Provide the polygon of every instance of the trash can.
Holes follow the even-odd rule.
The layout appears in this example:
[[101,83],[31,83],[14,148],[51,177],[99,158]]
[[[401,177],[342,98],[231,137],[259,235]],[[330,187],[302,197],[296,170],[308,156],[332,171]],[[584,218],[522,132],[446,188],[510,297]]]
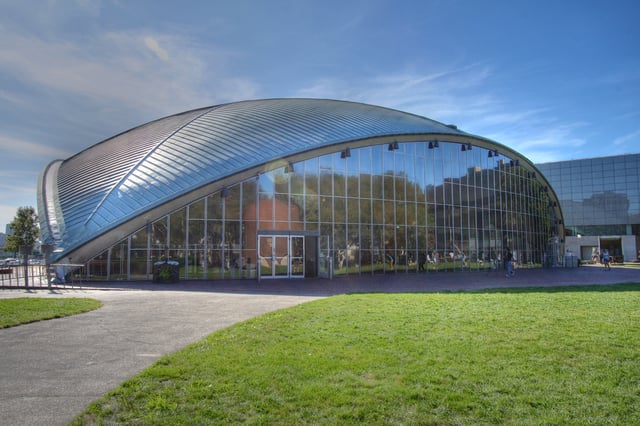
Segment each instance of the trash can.
[[565,255],[565,267],[568,268],[574,268],[578,267],[578,260],[577,256],[573,255]]
[[167,260],[154,263],[153,268],[153,283],[178,283],[180,274],[179,270],[179,262]]

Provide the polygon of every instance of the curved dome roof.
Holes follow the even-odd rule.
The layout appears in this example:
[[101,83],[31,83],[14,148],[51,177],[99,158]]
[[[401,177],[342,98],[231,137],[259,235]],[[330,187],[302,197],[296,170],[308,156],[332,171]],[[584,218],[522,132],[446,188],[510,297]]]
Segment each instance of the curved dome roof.
[[316,99],[271,99],[238,102],[198,109],[163,118],[132,129],[99,143],[66,160],[53,162],[43,171],[38,198],[44,241],[57,244],[59,251],[65,253],[133,218],[189,192],[234,174],[283,158],[352,141],[390,136],[427,135],[473,136],[427,118],[387,108],[352,102]]

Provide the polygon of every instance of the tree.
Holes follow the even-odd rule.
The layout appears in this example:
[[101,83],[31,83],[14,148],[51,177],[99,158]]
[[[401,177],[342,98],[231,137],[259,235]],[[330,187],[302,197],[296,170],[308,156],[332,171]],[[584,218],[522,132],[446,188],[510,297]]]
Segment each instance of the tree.
[[26,246],[33,247],[39,235],[38,219],[35,208],[27,206],[18,208],[16,215],[13,220],[9,225],[12,231],[12,234],[7,235],[5,250],[11,252],[17,253],[20,249],[20,246]]

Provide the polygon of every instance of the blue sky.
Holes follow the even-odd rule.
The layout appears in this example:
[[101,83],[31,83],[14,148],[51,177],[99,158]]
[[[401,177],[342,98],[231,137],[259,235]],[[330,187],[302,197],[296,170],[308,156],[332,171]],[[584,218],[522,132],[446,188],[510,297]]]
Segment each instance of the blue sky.
[[513,147],[535,162],[542,162],[640,152],[640,5],[639,1],[541,0],[321,0],[211,0],[207,1],[79,0],[0,0],[0,228],[14,217],[18,206],[36,206],[37,177],[51,160],[64,159],[104,139],[148,121],[190,109],[238,100],[280,97],[311,97],[344,99],[390,107],[435,119]]

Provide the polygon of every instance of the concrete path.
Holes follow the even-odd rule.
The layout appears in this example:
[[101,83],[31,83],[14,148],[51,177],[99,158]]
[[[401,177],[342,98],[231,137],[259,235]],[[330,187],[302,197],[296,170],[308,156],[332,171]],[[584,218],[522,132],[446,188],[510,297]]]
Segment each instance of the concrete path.
[[503,273],[454,273],[400,274],[337,278],[333,280],[299,280],[191,282],[172,285],[162,285],[147,283],[107,283],[79,288],[52,291],[0,290],[0,298],[23,297],[91,297],[101,301],[105,306],[92,312],[66,318],[44,321],[0,330],[0,425],[64,425],[94,401],[123,381],[141,371],[162,355],[175,351],[217,330],[258,315],[330,295],[351,292],[393,292],[466,290],[493,287],[541,287],[553,285],[603,284],[640,281],[640,269],[615,268],[606,272],[596,267],[583,267],[575,269],[539,270],[519,270],[514,278],[506,278]]
[[204,292],[142,291],[131,290],[115,291],[82,290],[78,291],[64,291],[52,294],[47,291],[27,293],[23,291],[0,292],[3,297],[41,296],[54,297],[90,297],[103,301],[104,307],[88,313],[65,318],[39,322],[0,330],[0,425],[65,425],[89,404],[126,379],[140,372],[163,354],[175,351],[217,330],[258,315],[315,299],[307,296],[274,296]]

